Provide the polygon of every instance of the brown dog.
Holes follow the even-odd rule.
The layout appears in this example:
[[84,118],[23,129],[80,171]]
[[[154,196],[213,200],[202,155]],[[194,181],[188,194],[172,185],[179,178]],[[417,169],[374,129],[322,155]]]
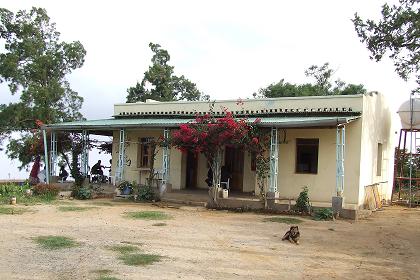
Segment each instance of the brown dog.
[[299,245],[300,232],[299,231],[298,226],[291,226],[290,229],[285,234],[282,239],[284,242],[284,240],[288,240],[292,243]]

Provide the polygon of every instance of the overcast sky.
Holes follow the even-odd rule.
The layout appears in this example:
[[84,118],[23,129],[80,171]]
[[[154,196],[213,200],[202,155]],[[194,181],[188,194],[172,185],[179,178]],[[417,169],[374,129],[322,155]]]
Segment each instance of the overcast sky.
[[[380,8],[386,0],[363,0],[341,1],[334,0],[276,1],[132,1],[32,1],[2,0],[0,6],[15,12],[20,9],[29,9],[33,6],[45,8],[61,35],[63,41],[80,40],[87,51],[84,65],[69,76],[72,88],[85,98],[82,111],[87,119],[107,118],[113,114],[113,104],[125,102],[127,88],[141,80],[150,63],[152,54],[148,46],[149,42],[158,43],[171,54],[170,64],[175,66],[175,74],[184,75],[197,84],[198,88],[213,99],[232,99],[252,97],[253,92],[283,78],[287,81],[295,83],[309,82],[304,73],[305,69],[314,64],[320,65],[327,62],[336,70],[334,78],[339,78],[347,83],[364,84],[368,90],[381,92],[387,95],[395,112],[401,102],[408,99],[410,90],[414,88],[414,82],[405,83],[397,75],[390,60],[377,63],[369,59],[369,53],[356,35],[351,19],[356,11],[364,18],[379,19]],[[16,171],[16,163],[12,166],[4,155],[0,153],[0,164],[6,168],[0,168],[0,178],[21,176]],[[0,86],[0,103],[7,103],[13,100],[6,86]],[[387,1],[392,4],[398,1]]]

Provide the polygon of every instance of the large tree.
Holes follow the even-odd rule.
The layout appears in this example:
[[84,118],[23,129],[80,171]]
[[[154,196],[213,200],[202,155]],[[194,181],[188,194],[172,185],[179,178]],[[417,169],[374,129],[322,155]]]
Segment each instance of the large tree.
[[330,68],[329,63],[325,63],[321,66],[313,65],[305,70],[305,76],[315,79],[315,83],[295,84],[285,82],[283,78],[278,83],[273,83],[264,88],[259,88],[258,93],[254,93],[254,97],[260,96],[269,98],[280,97],[310,96],[340,95],[344,95],[363,94],[367,92],[363,85],[351,84],[347,84],[339,79],[332,82],[332,77],[334,73],[334,70]]
[[140,101],[144,102],[147,99],[153,99],[159,101],[188,100],[193,100],[208,99],[208,95],[203,95],[197,88],[195,83],[192,82],[183,76],[176,76],[174,73],[174,66],[169,65],[170,56],[167,50],[162,49],[159,44],[150,43],[149,46],[154,54],[151,60],[152,64],[144,74],[142,81],[137,83],[134,87],[130,87],[127,91],[127,103],[131,103]]
[[11,94],[20,95],[17,102],[0,105],[0,124],[1,128],[0,135],[4,136],[9,134],[13,131],[21,131],[21,138],[11,140],[8,146],[8,155],[21,161],[21,168],[26,166],[34,156],[40,153],[39,148],[42,144],[36,131],[40,123],[52,123],[66,121],[78,120],[82,118],[80,110],[83,100],[71,87],[65,76],[83,65],[86,52],[82,44],[78,41],[69,43],[60,41],[60,33],[56,30],[55,23],[52,23],[45,9],[33,7],[30,11],[22,10],[15,13],[0,7],[0,43],[4,43],[4,50],[0,55],[0,82],[6,83],[9,87]]
[[381,11],[382,17],[378,22],[369,19],[364,21],[356,12],[353,21],[354,25],[361,42],[365,43],[371,54],[371,59],[378,61],[382,60],[383,56],[387,54],[393,60],[396,71],[400,77],[406,80],[413,76],[415,77],[418,85],[414,91],[420,92],[420,1],[416,0],[399,0],[399,5],[388,6],[388,4],[384,4]]

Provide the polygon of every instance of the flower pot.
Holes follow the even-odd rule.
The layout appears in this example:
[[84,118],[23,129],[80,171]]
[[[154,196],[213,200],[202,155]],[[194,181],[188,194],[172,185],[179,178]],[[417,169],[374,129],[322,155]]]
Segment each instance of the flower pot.
[[10,200],[10,204],[12,205],[16,205],[16,197],[11,197]]

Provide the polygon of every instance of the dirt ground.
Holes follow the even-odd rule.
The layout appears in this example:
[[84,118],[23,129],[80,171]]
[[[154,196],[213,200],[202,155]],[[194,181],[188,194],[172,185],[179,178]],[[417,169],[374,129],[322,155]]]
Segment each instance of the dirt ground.
[[[83,212],[58,212],[59,204],[27,206],[35,211],[17,215],[0,215],[0,279],[97,279],[98,275],[94,270],[103,269],[113,270],[111,275],[119,279],[353,279],[420,279],[420,209],[407,209],[399,207],[388,207],[375,213],[367,219],[358,222],[342,221],[321,222],[305,219],[299,226],[301,237],[299,246],[280,240],[287,228],[287,224],[265,222],[264,218],[271,216],[249,213],[235,213],[190,207],[172,208],[159,208],[153,205],[121,203],[116,202],[111,206],[96,205],[93,209]],[[164,255],[163,261],[147,266],[140,267],[124,265],[108,247],[122,242],[139,242],[143,252]],[[71,237],[81,243],[79,247],[51,251],[40,248],[31,238],[42,235],[62,235]],[[166,226],[152,226],[156,221],[133,220],[123,217],[124,211],[159,210],[172,215],[173,219],[165,221]],[[71,205],[92,206],[90,201],[83,202],[75,201]]]

